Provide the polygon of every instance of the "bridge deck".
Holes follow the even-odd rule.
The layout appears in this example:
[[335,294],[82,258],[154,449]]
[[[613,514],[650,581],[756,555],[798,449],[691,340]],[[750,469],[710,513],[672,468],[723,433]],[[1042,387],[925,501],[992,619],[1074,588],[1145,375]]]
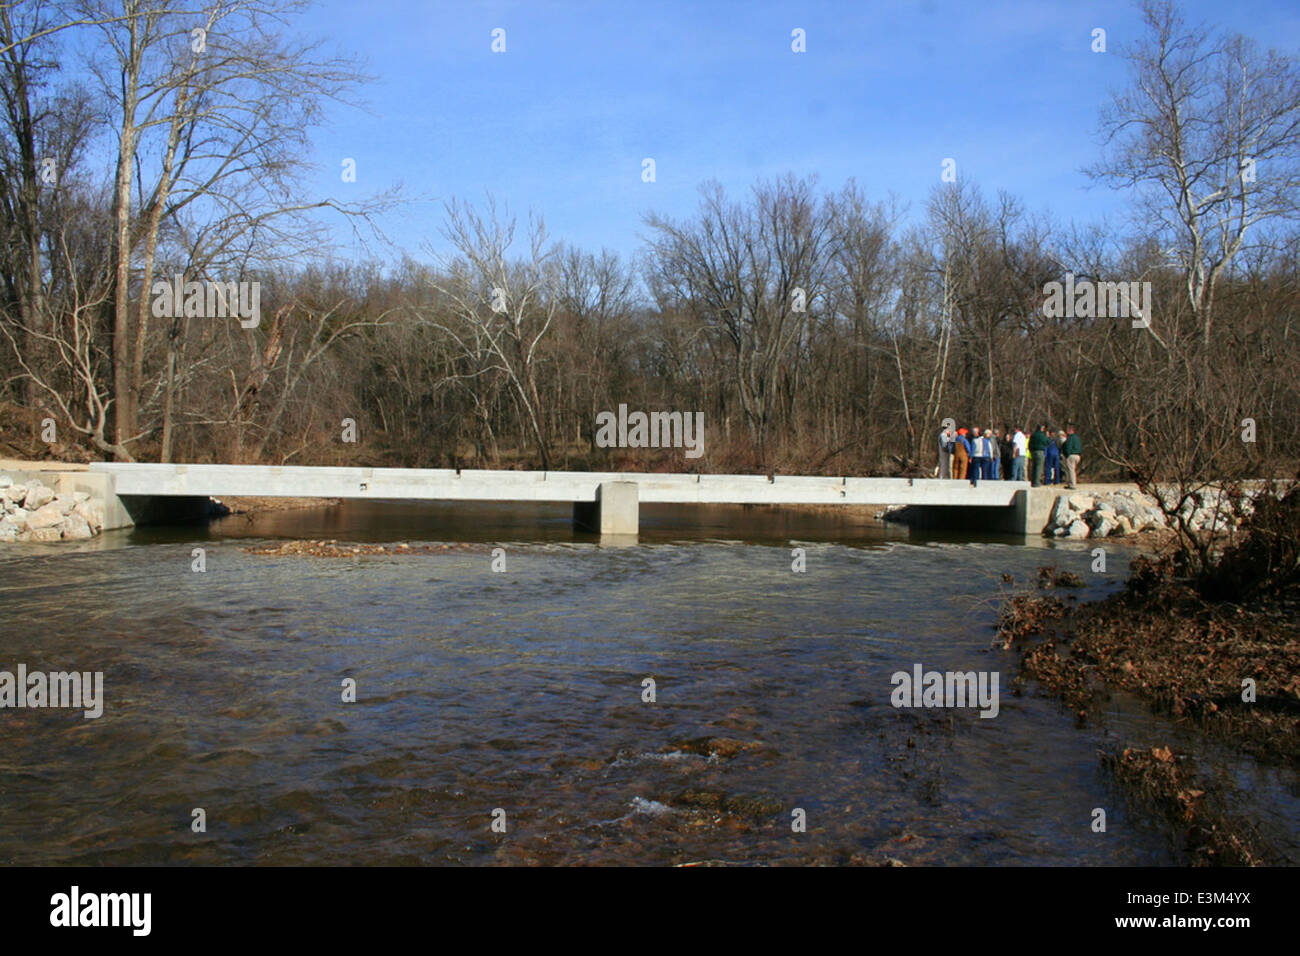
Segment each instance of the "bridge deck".
[[611,473],[384,468],[123,463],[92,463],[88,470],[112,474],[118,496],[291,496],[328,498],[588,502],[597,500],[597,488],[606,482],[634,482],[641,503],[844,504],[1004,507],[1013,505],[1016,493],[1029,488],[1026,482],[986,481],[975,487],[960,480],[796,476],[663,474],[619,472]]

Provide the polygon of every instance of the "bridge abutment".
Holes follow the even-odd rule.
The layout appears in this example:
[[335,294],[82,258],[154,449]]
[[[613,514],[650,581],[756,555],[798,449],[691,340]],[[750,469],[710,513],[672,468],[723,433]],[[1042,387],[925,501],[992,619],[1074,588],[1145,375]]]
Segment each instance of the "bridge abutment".
[[965,505],[908,505],[890,518],[918,528],[1000,533],[1030,536],[1040,536],[1048,521],[1053,503],[1062,490],[1052,487],[1026,487],[1015,490],[1010,504],[1000,507],[972,507]]

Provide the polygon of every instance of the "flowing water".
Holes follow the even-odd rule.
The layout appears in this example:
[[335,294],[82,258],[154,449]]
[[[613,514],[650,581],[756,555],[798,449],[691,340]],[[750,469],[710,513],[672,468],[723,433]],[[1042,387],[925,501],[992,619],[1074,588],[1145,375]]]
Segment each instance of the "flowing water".
[[[0,861],[20,864],[707,863],[1175,864],[1167,834],[1128,807],[1098,763],[1098,748],[1170,734],[1140,708],[1113,701],[1103,722],[1082,728],[1054,700],[1010,688],[1017,657],[990,646],[1004,572],[1026,587],[1039,566],[1054,563],[1086,578],[1083,600],[1119,586],[1129,551],[1108,542],[1108,574],[1092,574],[1089,545],[912,533],[830,513],[797,515],[765,509],[644,507],[639,544],[615,548],[571,531],[568,508],[359,503],[220,520],[208,526],[112,532],[82,546],[8,546],[0,554],[1,669],[103,671],[105,705],[99,720],[68,709],[0,710]],[[891,674],[924,670],[999,672],[1000,711],[990,720],[973,709],[895,709]],[[1297,861],[1297,783],[1225,752],[1216,765],[1242,788],[1256,816]],[[456,542],[437,553],[326,558],[247,554],[247,545],[319,537],[372,542]],[[1107,809],[1107,833],[1091,830],[1096,807]],[[792,572],[792,548],[804,548],[806,572]],[[356,681],[356,702],[343,702],[347,678]],[[195,809],[202,809],[207,829],[194,832]],[[200,546],[207,570],[192,569]]]

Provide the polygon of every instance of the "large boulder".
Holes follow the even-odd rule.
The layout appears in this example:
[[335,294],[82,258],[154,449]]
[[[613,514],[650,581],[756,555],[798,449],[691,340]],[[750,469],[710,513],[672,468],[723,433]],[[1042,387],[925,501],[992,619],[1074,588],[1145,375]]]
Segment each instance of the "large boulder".
[[1135,506],[1131,516],[1131,520],[1135,531],[1140,532],[1164,526],[1164,516],[1155,506],[1142,502],[1135,502]]
[[102,530],[105,520],[104,509],[102,504],[92,501],[84,501],[77,504],[72,513],[81,517],[96,532]]
[[7,518],[0,518],[0,542],[6,543],[15,541],[23,529],[16,523]]
[[53,499],[53,503],[57,505],[62,513],[66,516],[72,513],[78,502],[73,495],[69,495],[59,494]]
[[1100,519],[1090,525],[1091,531],[1090,537],[1096,538],[1109,536],[1116,527],[1116,521],[1097,511],[1096,515],[1101,515]]
[[1086,522],[1081,519],[1076,519],[1069,527],[1066,532],[1066,536],[1072,538],[1087,538],[1089,533],[1089,528]]
[[24,507],[32,511],[39,509],[55,498],[55,491],[39,483],[33,483],[28,489],[23,502]]
[[1055,528],[1068,527],[1075,517],[1069,505],[1068,498],[1063,495],[1058,495],[1054,501],[1048,524]]
[[1081,512],[1088,512],[1094,510],[1096,503],[1094,496],[1080,494],[1078,495],[1073,495],[1069,497],[1069,505],[1074,511]]
[[61,540],[61,530],[57,527],[39,527],[41,528],[30,529],[22,534],[19,540],[29,542],[49,542]]
[[1142,506],[1130,496],[1121,493],[1114,496],[1110,499],[1109,504],[1117,516],[1124,517],[1131,519],[1140,512]]
[[88,523],[80,516],[74,513],[64,518],[60,526],[63,539],[87,539],[93,537],[94,533]]
[[55,527],[61,524],[65,517],[57,504],[50,502],[27,515],[26,521],[29,531]]

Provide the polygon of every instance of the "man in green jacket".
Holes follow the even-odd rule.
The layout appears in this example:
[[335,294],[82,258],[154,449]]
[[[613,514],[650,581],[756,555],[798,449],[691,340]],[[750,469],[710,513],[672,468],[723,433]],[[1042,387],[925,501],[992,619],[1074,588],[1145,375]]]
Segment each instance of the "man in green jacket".
[[1044,481],[1044,473],[1045,451],[1050,440],[1047,435],[1045,425],[1041,425],[1030,435],[1029,444],[1030,460],[1032,464],[1032,476],[1031,480],[1034,487],[1041,486]]
[[1067,437],[1062,451],[1065,461],[1066,487],[1072,489],[1076,488],[1077,474],[1082,452],[1082,443],[1080,438],[1077,434],[1073,425],[1067,425]]

